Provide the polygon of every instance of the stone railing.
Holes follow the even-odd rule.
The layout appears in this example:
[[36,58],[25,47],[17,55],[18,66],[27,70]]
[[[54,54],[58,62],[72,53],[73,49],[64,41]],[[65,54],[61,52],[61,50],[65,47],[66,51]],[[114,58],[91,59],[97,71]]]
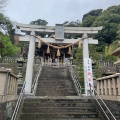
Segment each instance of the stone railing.
[[[17,63],[17,61],[18,61],[22,58],[19,57],[4,57],[0,58],[0,63]],[[34,60],[35,64],[37,64],[41,63],[40,59],[39,58],[35,58]],[[23,58],[21,59],[26,63],[27,62],[27,58]]]
[[13,100],[17,99],[17,81],[18,79],[16,75],[12,74],[9,70],[5,69],[0,69],[0,79],[1,77],[0,82],[0,102],[12,101]]
[[99,69],[101,76],[109,75],[113,74],[117,72],[117,70],[116,66],[115,66],[113,61],[96,61],[99,67]]
[[110,100],[120,101],[120,73],[117,73],[115,74],[103,77],[97,79],[97,91],[98,93],[103,99]]
[[[17,63],[17,61],[21,58],[19,57],[3,57],[1,58],[0,59],[0,63]],[[25,58],[24,61],[25,62],[28,60]]]
[[99,66],[104,66],[115,67],[115,66],[113,61],[97,61],[97,62]]

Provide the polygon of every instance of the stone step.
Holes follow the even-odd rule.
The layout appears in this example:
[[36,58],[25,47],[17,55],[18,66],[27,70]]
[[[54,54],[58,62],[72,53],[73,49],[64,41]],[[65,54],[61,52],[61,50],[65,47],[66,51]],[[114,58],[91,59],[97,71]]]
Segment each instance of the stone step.
[[75,91],[75,89],[73,88],[67,88],[59,86],[55,87],[49,87],[51,88],[46,87],[43,86],[42,88],[38,87],[38,90],[49,90],[50,88],[53,90],[64,90]]
[[[69,119],[66,118],[64,119],[65,118],[61,119],[57,118],[59,119],[49,118],[43,118],[45,119],[41,118],[36,118],[33,120],[103,120],[99,118],[72,118],[74,119],[69,118]],[[24,119],[19,119],[22,120],[31,120],[26,118]]]
[[96,111],[95,107],[83,107],[85,108],[81,107],[32,107],[32,110],[31,107],[23,107],[22,112],[25,113],[38,113],[42,112],[49,113],[53,113],[60,112],[58,113],[63,112],[88,112],[86,111],[91,112],[96,112]]
[[[56,79],[57,78],[59,80],[59,79],[63,79],[64,81],[65,79],[69,79],[70,78],[70,76],[62,76],[55,73],[54,74],[48,74],[48,73],[46,73],[44,74],[44,73],[41,73],[41,76],[40,77],[41,77],[41,79],[44,79],[45,80],[45,79]],[[47,75],[46,75],[47,74]],[[55,75],[54,75],[55,74]]]
[[60,82],[67,81],[72,81],[68,78],[69,79],[65,78],[60,78],[60,76],[57,80],[56,77],[51,77],[47,78],[43,77],[43,79],[40,75],[40,81],[38,81],[38,83],[42,81],[48,81],[46,82],[51,81],[55,81],[53,82],[58,81],[62,81]]
[[39,93],[35,94],[38,96],[67,96],[67,95],[71,96],[75,95],[74,96],[76,95],[77,97],[77,93],[70,93],[68,94],[69,93],[63,94],[65,93],[61,93],[57,94],[59,93],[55,94],[51,94],[45,93],[47,94],[43,93],[41,94]]
[[[63,94],[64,97],[64,95],[68,96],[67,95],[71,96],[75,94],[76,95],[77,95],[75,91],[65,91],[61,90],[57,91],[59,90],[53,91],[49,90],[51,91],[38,91],[37,89],[36,94],[43,95],[41,94],[45,94],[46,97],[46,95],[49,96],[53,96],[57,95],[58,96]],[[63,93],[63,92],[64,92],[65,93]]]
[[47,84],[43,83],[41,83],[37,85],[37,88],[41,88],[40,87],[47,89],[48,87],[51,88],[55,89],[56,88],[57,89],[58,88],[71,89],[75,89],[73,85],[72,84],[58,83],[45,83]]
[[49,107],[91,107],[94,105],[91,103],[56,103],[48,102],[44,103],[36,102],[26,102],[25,104],[24,102],[24,107],[30,107],[28,106],[33,107],[38,107],[39,106],[44,107],[48,106]]
[[38,83],[38,87],[40,85],[45,86],[52,85],[52,87],[55,87],[55,85],[60,86],[66,86],[64,87],[69,86],[74,86],[73,83],[69,83],[63,82],[59,83],[61,82],[45,82],[41,81],[41,83]]
[[57,102],[61,102],[64,103],[62,102],[69,103],[67,102],[74,103],[79,103],[77,102],[83,103],[90,102],[91,104],[91,100],[90,97],[86,97],[76,96],[63,96],[59,97],[58,95],[58,97],[54,96],[55,97],[49,96],[50,97],[46,96],[42,97],[36,96],[32,97],[26,97],[24,101],[25,102],[48,102],[52,101],[53,103],[53,101],[59,103]]
[[20,118],[25,118],[31,120],[29,119],[43,118],[54,118],[52,119],[57,118],[90,118],[88,117],[93,118],[97,118],[99,114],[95,112],[82,112],[84,113],[80,112],[59,112],[61,113],[56,112],[54,113],[33,113],[35,114],[31,113],[22,113]]
[[61,90],[63,89],[55,90],[51,89],[53,90],[45,90],[39,89],[35,92],[38,93],[48,93],[49,97],[51,93],[52,94],[53,93],[54,95],[54,93],[59,95],[59,93],[63,93],[62,94],[66,93],[70,94],[68,93],[75,93],[77,92],[73,90],[69,91],[71,90]]
[[59,83],[63,83],[68,82],[66,83],[71,85],[73,82],[69,80],[45,80],[41,79],[43,80],[40,79],[38,83],[38,84],[45,83],[55,83],[53,84]]
[[52,87],[55,87],[55,85],[60,86],[66,86],[64,87],[69,86],[74,86],[73,83],[69,83],[63,82],[62,83],[58,82],[45,82],[41,81],[41,83],[38,83],[38,87],[39,85],[42,86],[46,86],[50,85],[48,86],[52,85]]
[[66,88],[62,87],[64,88],[60,87],[62,88],[58,87],[54,88],[50,87],[48,87],[45,89],[42,87],[40,87],[36,90],[39,91],[51,91],[49,92],[56,91],[64,91],[71,92],[75,91],[73,92],[77,91],[73,88],[68,89],[70,88]]

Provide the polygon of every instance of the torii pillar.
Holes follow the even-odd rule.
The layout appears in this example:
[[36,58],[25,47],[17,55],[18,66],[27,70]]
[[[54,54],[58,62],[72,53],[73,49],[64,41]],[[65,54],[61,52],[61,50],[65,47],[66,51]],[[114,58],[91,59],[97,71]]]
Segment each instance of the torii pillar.
[[[35,37],[34,36],[30,36],[29,44],[29,48],[28,59],[26,73],[25,82],[26,80],[25,90],[25,94],[30,94],[31,92],[32,81],[33,73],[34,57],[35,51]],[[33,31],[31,31],[31,35],[35,35],[35,32]]]
[[89,93],[90,88],[89,83],[92,85],[91,89],[92,87],[92,90],[94,86],[93,85],[93,79],[92,66],[92,62],[90,58],[89,57],[89,46],[87,45],[92,44],[98,44],[98,40],[92,40],[94,39],[89,40],[87,37],[87,33],[84,33],[83,36],[85,39],[84,38],[82,44],[83,42],[83,61],[84,75],[84,81],[85,93],[86,97]]

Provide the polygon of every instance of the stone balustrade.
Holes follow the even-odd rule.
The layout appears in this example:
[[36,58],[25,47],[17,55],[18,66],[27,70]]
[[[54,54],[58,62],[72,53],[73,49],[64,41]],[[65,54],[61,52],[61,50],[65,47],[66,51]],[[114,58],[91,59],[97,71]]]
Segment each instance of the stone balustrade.
[[17,84],[18,77],[10,72],[10,71],[4,68],[3,68],[1,69],[0,70],[0,102],[5,102],[15,100],[17,97],[17,86],[18,82]]
[[110,100],[120,101],[120,73],[117,73],[115,74],[103,77],[97,79],[97,91],[98,93],[103,99]]
[[114,62],[112,61],[95,61],[97,62],[99,66],[104,66],[115,67]]

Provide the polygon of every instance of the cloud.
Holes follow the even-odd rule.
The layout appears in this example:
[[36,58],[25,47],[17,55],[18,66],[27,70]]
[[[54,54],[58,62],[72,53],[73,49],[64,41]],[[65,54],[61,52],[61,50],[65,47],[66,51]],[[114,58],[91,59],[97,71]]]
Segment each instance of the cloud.
[[81,20],[83,15],[91,10],[96,9],[105,9],[110,6],[114,5],[118,5],[120,4],[120,0],[10,0],[10,1],[7,8],[5,13],[10,19],[21,23],[25,23],[29,24],[31,21],[39,19],[43,19],[47,21],[49,24],[50,25],[54,25],[57,23],[62,23],[65,21],[70,21]]

